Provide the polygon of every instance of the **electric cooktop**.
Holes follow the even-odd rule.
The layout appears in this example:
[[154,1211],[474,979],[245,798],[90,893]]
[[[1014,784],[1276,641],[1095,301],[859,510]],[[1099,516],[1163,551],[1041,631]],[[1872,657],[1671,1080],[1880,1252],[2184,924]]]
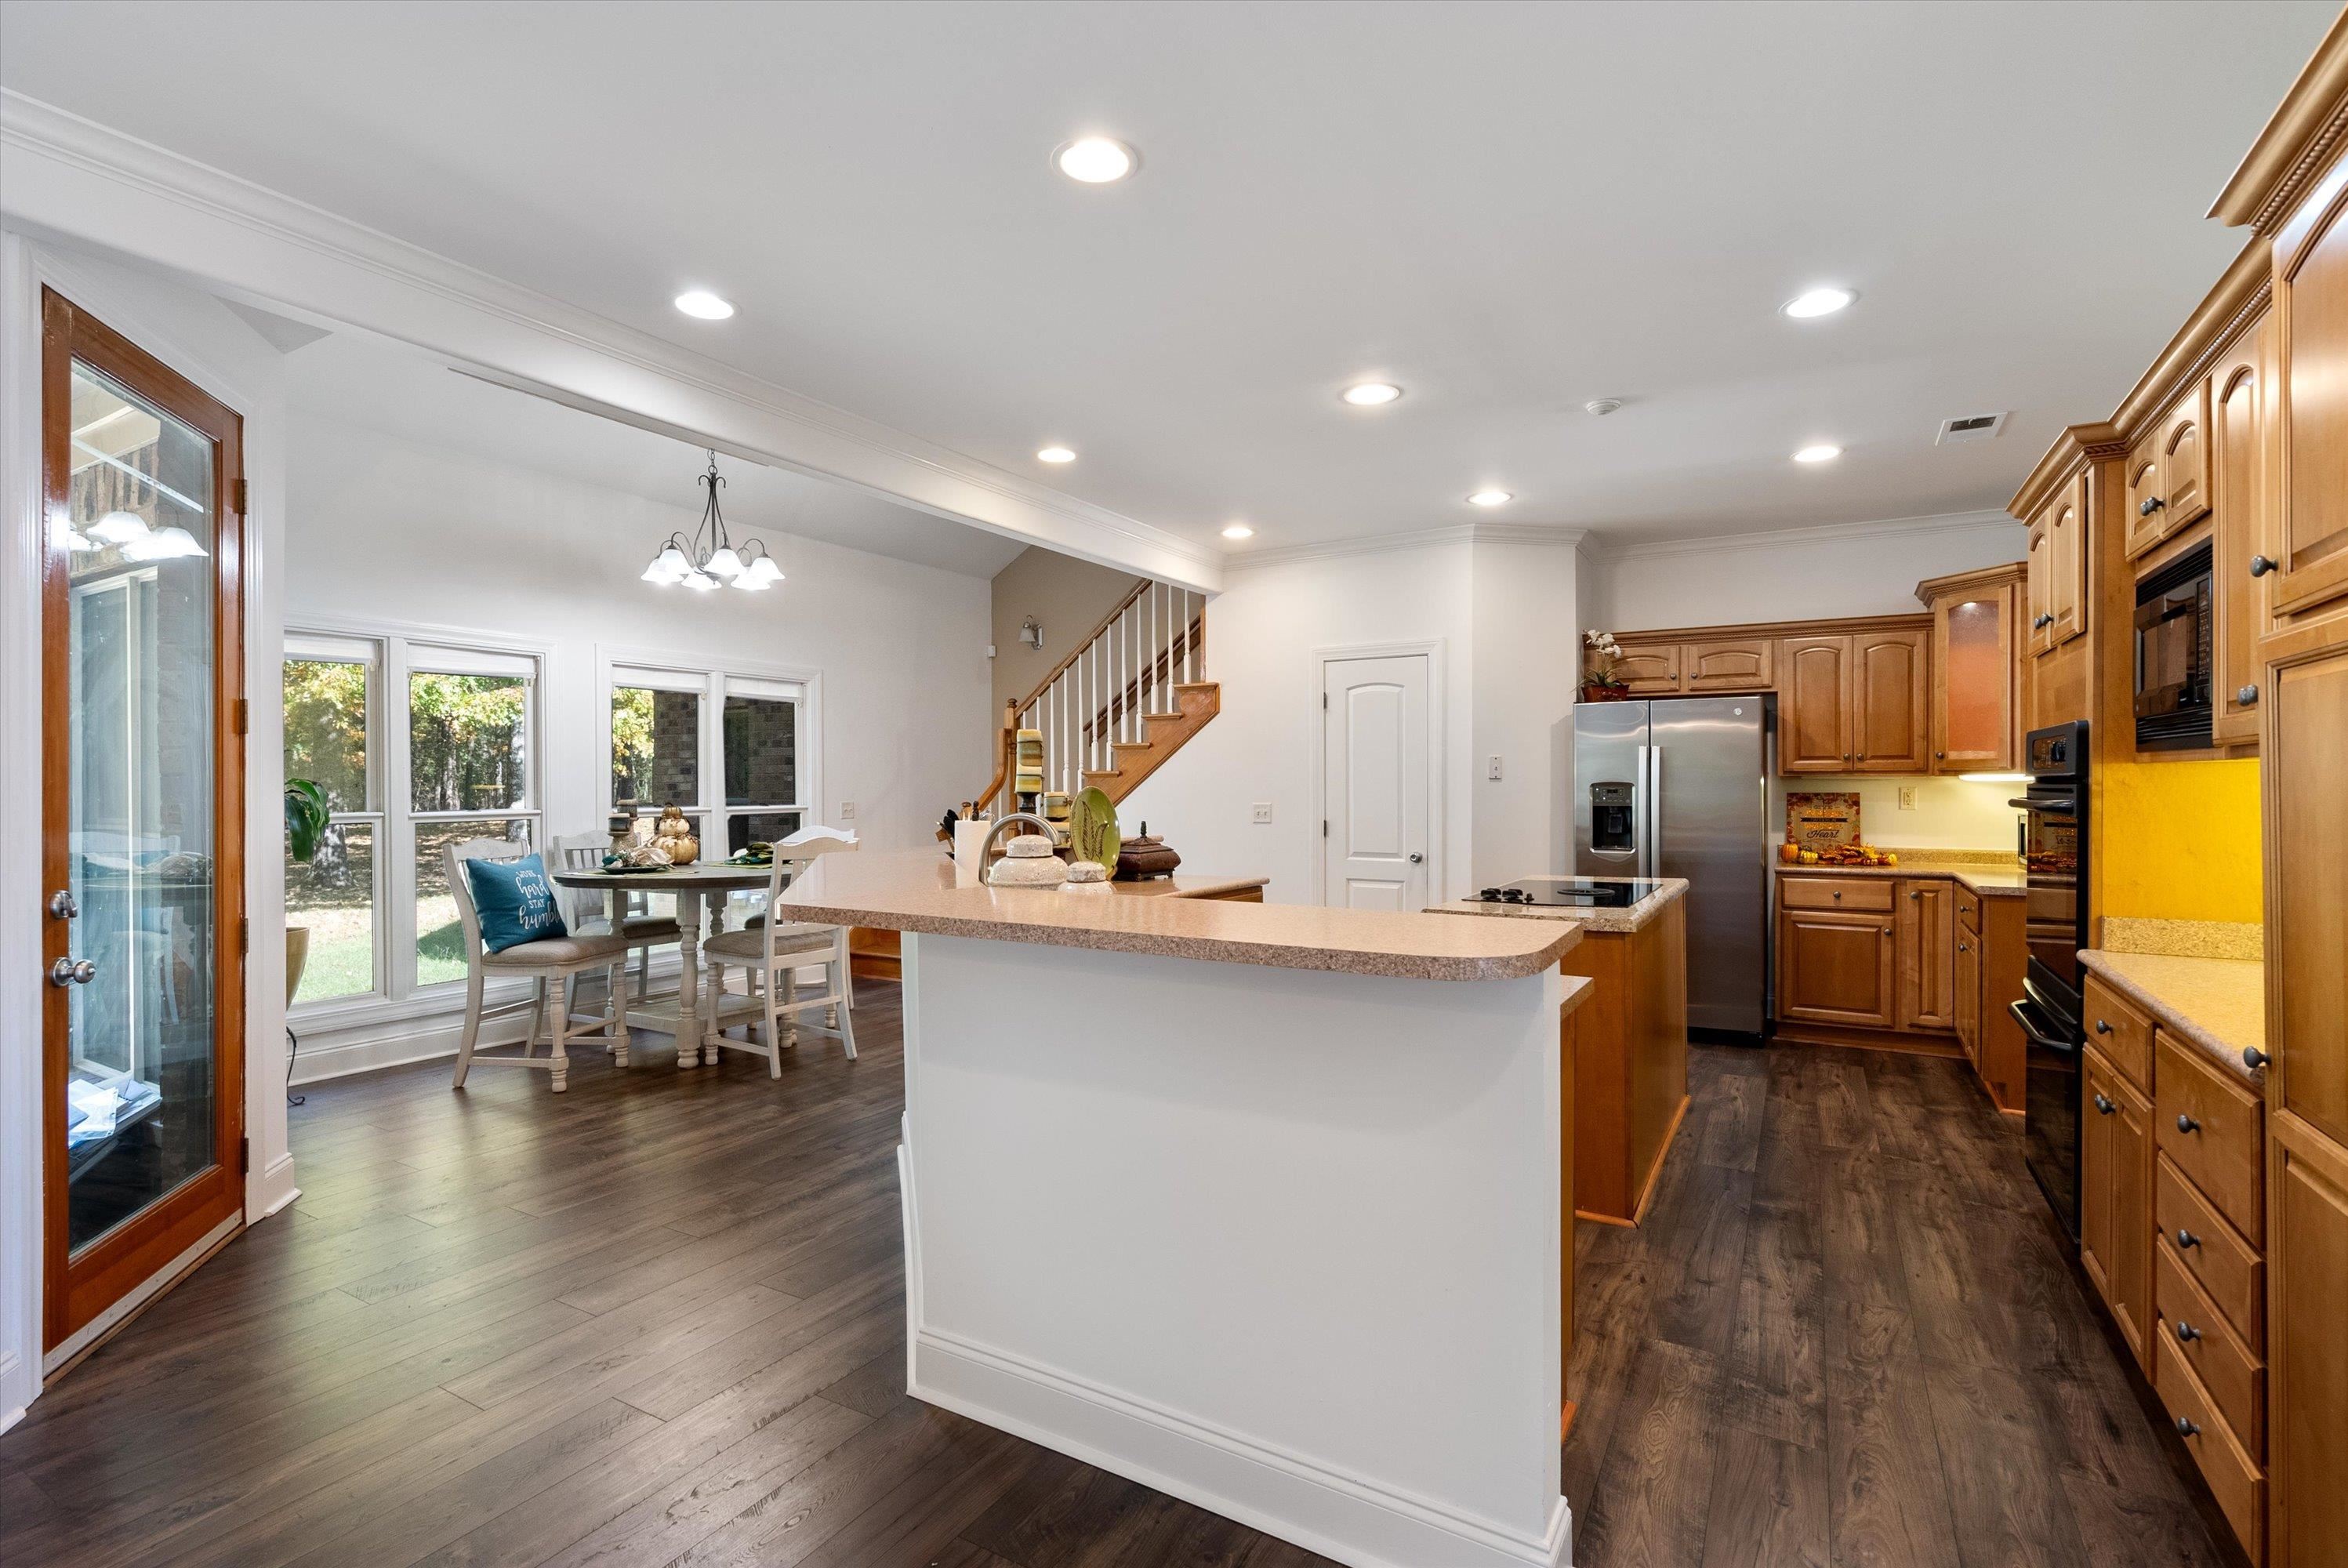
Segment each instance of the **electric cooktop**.
[[1586,878],[1550,877],[1528,879],[1501,886],[1485,888],[1476,895],[1478,902],[1526,906],[1628,907],[1662,886],[1656,880],[1604,880]]

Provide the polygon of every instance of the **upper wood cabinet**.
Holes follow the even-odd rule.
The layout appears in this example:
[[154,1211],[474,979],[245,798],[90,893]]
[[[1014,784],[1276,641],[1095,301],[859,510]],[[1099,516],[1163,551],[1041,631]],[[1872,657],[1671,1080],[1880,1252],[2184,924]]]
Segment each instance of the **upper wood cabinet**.
[[1684,645],[1682,662],[1684,674],[1684,690],[1690,693],[1736,693],[1767,691],[1776,687],[1776,641],[1772,637],[1709,640]]
[[1674,694],[1681,690],[1681,650],[1677,645],[1643,645],[1624,647],[1616,673],[1616,679],[1628,687],[1632,694],[1644,696]]
[[2262,625],[2265,583],[2251,574],[2250,561],[2267,552],[2271,448],[2264,408],[2271,386],[2271,316],[2264,315],[2222,356],[2209,377],[2211,411],[2209,463],[2213,523],[2214,675],[2212,738],[2219,746],[2257,742],[2263,674],[2256,652]]
[[2047,585],[2043,612],[2047,618],[2046,648],[2050,650],[2085,633],[2087,623],[2087,474],[2082,473],[2049,501],[2045,513]]
[[1787,638],[1779,647],[1779,773],[1849,773],[1855,764],[1851,639],[1848,636]]
[[2268,603],[2278,616],[2306,613],[2348,595],[2348,227],[2340,221],[2348,205],[2348,165],[2336,169],[2273,236],[2273,289],[2277,354],[2275,410],[2281,483],[2273,515],[2270,557],[2276,565]]
[[2204,377],[2187,387],[2131,446],[2125,463],[2126,507],[2126,555],[2131,559],[2196,521],[2211,510],[2209,468],[2211,383]]
[[2020,607],[2025,568],[2007,567],[1920,583],[1917,595],[1931,611],[1929,710],[1930,772],[2013,771],[2019,764],[2021,731],[2018,645]]
[[1860,772],[1923,773],[1930,763],[1928,694],[1930,633],[1921,630],[1864,633],[1851,638],[1853,770]]

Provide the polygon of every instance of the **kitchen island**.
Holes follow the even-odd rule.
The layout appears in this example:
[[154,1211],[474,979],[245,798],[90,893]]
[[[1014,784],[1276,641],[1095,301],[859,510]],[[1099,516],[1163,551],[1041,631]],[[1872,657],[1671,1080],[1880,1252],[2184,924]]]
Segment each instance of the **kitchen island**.
[[901,1145],[911,1393],[1352,1564],[1561,1564],[1570,1560],[1570,1513],[1559,1491],[1568,1144],[1562,1038],[1591,983],[1560,971],[1579,926],[1068,890],[966,885],[940,857],[921,852],[823,856],[779,898],[790,917],[902,933],[906,1105]]

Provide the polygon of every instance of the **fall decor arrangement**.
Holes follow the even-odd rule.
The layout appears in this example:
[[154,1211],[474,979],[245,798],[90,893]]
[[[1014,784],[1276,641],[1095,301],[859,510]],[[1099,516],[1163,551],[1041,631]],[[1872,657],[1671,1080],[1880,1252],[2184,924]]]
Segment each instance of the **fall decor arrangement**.
[[689,820],[676,805],[671,804],[664,809],[655,826],[653,844],[664,854],[669,864],[681,866],[692,863],[698,857],[699,846]]

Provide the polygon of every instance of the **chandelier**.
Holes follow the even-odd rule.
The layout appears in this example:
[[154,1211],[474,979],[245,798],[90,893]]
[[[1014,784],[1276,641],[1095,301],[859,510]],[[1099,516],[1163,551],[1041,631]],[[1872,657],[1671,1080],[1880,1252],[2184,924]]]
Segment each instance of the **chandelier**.
[[690,538],[674,531],[641,575],[643,581],[662,585],[680,584],[704,593],[726,584],[747,591],[765,591],[786,575],[762,542],[747,539],[738,550],[731,541],[721,512],[718,490],[726,481],[717,471],[716,451],[709,451],[709,469],[697,482],[707,490],[704,516]]

